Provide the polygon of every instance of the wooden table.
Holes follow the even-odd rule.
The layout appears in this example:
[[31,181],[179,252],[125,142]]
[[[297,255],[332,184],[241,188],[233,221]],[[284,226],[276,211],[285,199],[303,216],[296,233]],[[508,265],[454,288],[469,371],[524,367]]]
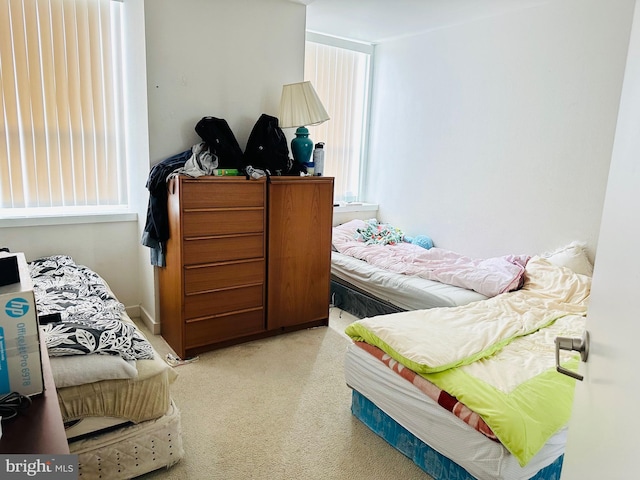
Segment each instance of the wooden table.
[[46,347],[42,341],[41,345],[43,375],[45,389],[44,394],[32,397],[32,405],[12,419],[2,422],[2,436],[0,440],[0,454],[70,454],[69,449],[52,374]]

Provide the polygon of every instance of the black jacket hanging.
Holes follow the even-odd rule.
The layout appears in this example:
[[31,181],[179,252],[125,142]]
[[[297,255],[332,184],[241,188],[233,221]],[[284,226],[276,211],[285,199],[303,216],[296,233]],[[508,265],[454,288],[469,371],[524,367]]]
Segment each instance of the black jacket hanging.
[[166,159],[153,166],[151,170],[146,184],[149,194],[146,222],[140,244],[151,248],[151,264],[156,266],[165,267],[165,244],[169,237],[168,216],[167,207],[168,193],[166,180],[170,173],[183,166],[193,153],[190,149]]

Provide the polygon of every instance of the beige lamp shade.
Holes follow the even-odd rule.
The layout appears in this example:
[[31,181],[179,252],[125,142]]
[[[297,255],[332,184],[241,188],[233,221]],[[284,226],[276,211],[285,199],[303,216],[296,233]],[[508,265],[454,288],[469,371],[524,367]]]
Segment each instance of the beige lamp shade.
[[298,83],[283,85],[280,107],[279,126],[283,128],[298,127],[321,124],[330,118],[311,83],[308,81]]

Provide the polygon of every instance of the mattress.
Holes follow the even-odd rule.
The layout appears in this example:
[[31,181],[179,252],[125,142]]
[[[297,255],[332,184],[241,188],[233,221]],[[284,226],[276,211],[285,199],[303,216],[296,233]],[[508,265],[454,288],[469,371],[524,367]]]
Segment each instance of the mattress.
[[61,413],[64,421],[68,422],[89,417],[110,417],[124,421],[136,423],[142,422],[162,416],[168,409],[170,404],[170,385],[177,376],[173,369],[168,366],[157,354],[154,360],[137,360],[138,377],[130,379],[106,380],[98,382],[57,389]]
[[540,470],[552,464],[563,454],[566,440],[566,428],[554,435],[540,451],[524,467],[499,443],[489,439],[448,411],[444,409],[414,386],[388,368],[381,362],[354,344],[349,344],[345,358],[345,380],[350,387],[366,397],[396,422],[435,451],[451,460],[477,478],[486,479],[522,480],[531,478]]
[[58,255],[30,262],[30,272],[33,277],[39,316],[48,320],[41,325],[49,353],[60,409],[65,425],[71,453],[79,456],[79,476],[87,478],[120,479],[131,478],[178,462],[183,455],[179,412],[171,400],[170,386],[177,377],[176,372],[160,356],[130,318],[105,281],[96,272],[76,264],[70,256]]
[[[135,361],[136,376],[129,378],[110,379],[66,387],[57,389],[59,402],[63,420],[67,422],[89,417],[111,417],[136,423],[142,422],[162,416],[170,407],[170,385],[177,377],[177,373],[154,351],[154,359]],[[56,361],[81,362],[90,356],[79,355],[67,357],[58,357]],[[129,318],[125,316],[122,320],[132,322]]]
[[446,307],[462,305],[485,299],[488,297],[474,291],[414,276],[405,275],[392,272],[371,265],[366,262],[334,251],[331,258],[331,272],[332,276],[361,290],[375,297],[405,310],[413,310],[438,307]]
[[134,425],[130,425],[96,436],[88,437],[75,442],[70,442],[70,453],[78,455],[79,465],[79,478],[85,478],[109,480],[129,479],[160,468],[169,467],[179,461],[184,455],[181,433],[180,412],[172,402],[164,415],[159,418]]
[[[48,349],[62,417],[68,423],[88,418],[103,417],[107,425],[126,422],[139,423],[163,416],[170,407],[170,385],[177,376],[174,370],[162,359],[128,315],[105,280],[95,272],[82,265],[77,265],[71,257],[62,254],[31,261],[29,267],[34,284],[39,316],[54,316],[53,321],[44,323],[41,327]],[[72,430],[86,432],[86,428],[76,428]],[[104,422],[91,422],[100,425]]]

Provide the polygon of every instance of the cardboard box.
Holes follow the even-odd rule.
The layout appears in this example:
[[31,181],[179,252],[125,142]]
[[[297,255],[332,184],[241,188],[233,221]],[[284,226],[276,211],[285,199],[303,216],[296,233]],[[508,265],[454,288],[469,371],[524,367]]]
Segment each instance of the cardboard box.
[[26,260],[23,253],[0,253],[2,257],[13,256],[17,257],[20,278],[20,282],[0,287],[0,395],[11,392],[18,392],[24,395],[34,395],[42,393],[44,389],[39,329],[32,282],[30,277]]

